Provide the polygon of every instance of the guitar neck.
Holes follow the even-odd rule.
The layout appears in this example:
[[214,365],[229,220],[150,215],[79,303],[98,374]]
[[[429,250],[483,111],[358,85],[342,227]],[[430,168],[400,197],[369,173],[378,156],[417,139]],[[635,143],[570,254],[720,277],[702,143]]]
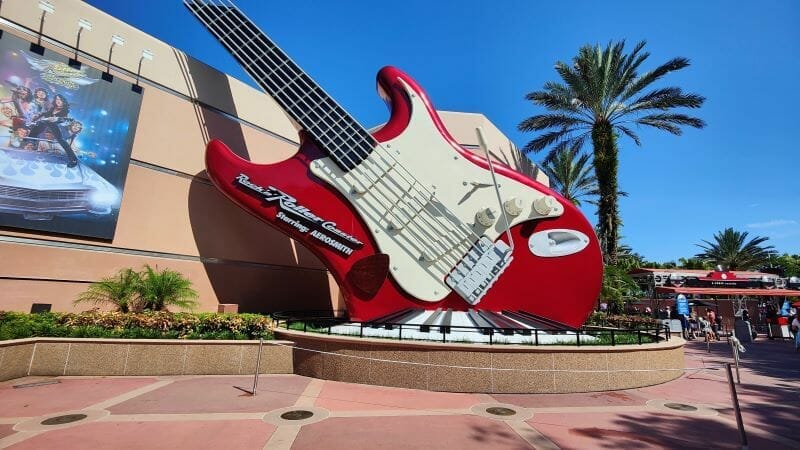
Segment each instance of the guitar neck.
[[309,134],[313,137],[332,158],[342,170],[348,171],[356,166],[370,154],[376,144],[370,134],[342,108],[309,76],[295,63],[240,10],[230,2],[222,4],[214,1],[194,0],[184,0],[184,4],[193,14],[231,54],[250,76]]

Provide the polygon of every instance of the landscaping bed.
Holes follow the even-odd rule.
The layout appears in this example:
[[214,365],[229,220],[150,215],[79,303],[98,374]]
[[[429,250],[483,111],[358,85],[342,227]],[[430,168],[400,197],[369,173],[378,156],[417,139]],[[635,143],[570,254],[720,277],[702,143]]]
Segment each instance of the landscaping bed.
[[185,313],[173,313],[164,311],[131,313],[93,311],[77,313],[40,313],[32,314],[0,311],[0,341],[33,337],[111,338],[146,339],[190,339],[227,340],[272,339],[271,325],[272,321],[269,317],[257,314]]

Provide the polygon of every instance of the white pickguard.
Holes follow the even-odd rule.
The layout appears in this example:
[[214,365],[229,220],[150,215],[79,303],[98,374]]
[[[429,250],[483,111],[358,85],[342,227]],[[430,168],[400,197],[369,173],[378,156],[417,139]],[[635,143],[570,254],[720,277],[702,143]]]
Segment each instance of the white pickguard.
[[[380,250],[390,256],[390,272],[399,285],[412,296],[425,301],[440,301],[452,291],[443,280],[482,234],[494,242],[507,228],[501,214],[493,226],[488,228],[476,223],[475,213],[486,208],[501,211],[489,172],[461,156],[438,131],[423,102],[407,84],[399,80],[404,85],[412,104],[411,119],[405,131],[394,139],[382,143],[357,167],[346,173],[330,158],[317,159],[311,166],[312,172],[346,196],[367,224]],[[503,202],[514,197],[522,201],[522,211],[516,216],[507,215],[511,226],[528,220],[562,215],[564,209],[558,202],[550,202],[552,210],[542,215],[532,204],[548,195],[497,173],[497,182]]]

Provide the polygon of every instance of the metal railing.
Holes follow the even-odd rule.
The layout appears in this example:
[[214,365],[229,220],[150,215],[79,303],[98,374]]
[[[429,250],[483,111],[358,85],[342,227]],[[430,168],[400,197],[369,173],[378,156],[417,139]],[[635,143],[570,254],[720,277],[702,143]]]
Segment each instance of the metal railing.
[[[430,332],[435,334],[434,330],[441,334],[441,339],[421,339],[402,335],[404,331],[419,331],[426,325],[394,322],[358,321],[351,321],[344,317],[335,317],[328,311],[329,316],[324,316],[323,311],[305,311],[301,312],[278,312],[271,314],[276,328],[332,335],[337,335],[404,340],[461,343],[482,343],[451,336],[455,331],[477,332],[488,337],[488,345],[501,344],[520,344],[516,342],[508,342],[504,339],[496,340],[495,335],[506,336],[520,335],[531,337],[531,341],[521,343],[525,345],[572,345],[568,342],[540,343],[540,337],[549,336],[574,336],[576,346],[597,345],[636,345],[671,340],[671,333],[669,327],[656,327],[632,329],[622,329],[591,327],[583,327],[578,329],[556,328],[539,329],[529,328],[487,327],[459,325],[428,325]],[[397,336],[382,336],[372,335],[368,332],[366,336],[364,330],[383,328],[387,330],[397,330]],[[349,325],[353,330],[358,330],[357,334],[339,333],[333,332],[333,326]]]

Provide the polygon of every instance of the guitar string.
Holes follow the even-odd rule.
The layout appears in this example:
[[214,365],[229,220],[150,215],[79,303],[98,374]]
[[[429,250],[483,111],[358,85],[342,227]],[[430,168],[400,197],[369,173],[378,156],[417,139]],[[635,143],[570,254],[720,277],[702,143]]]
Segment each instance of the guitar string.
[[[223,8],[199,8],[199,7],[195,10],[200,14],[206,17],[205,18],[204,22],[206,22],[210,29],[218,38],[223,43],[228,36],[232,37],[239,41],[238,45],[247,44],[257,39],[253,38],[245,42],[241,37],[237,35],[234,31],[238,30],[243,25],[247,25],[247,23],[242,21],[241,17],[234,16],[237,20],[241,22],[236,27],[231,29],[230,26],[225,23],[222,19],[230,19],[230,17],[226,17],[219,14],[218,11],[214,11],[215,9],[220,10]],[[302,80],[303,76],[309,78],[301,69],[300,72],[296,74],[286,73],[282,66],[286,64],[285,63],[280,66],[270,71],[270,73],[274,73],[277,75],[279,74],[275,73],[279,70],[282,72],[284,77],[295,75],[292,79],[283,89],[287,89],[285,88],[288,87],[293,90],[291,85],[293,84],[301,88],[296,81],[300,80],[307,85],[306,80]],[[462,243],[467,240],[468,235],[460,241],[455,241],[452,239],[447,239],[450,241],[449,243],[452,247],[449,249],[442,245],[437,246],[440,248],[429,248],[426,250],[433,250],[440,253],[442,255],[437,259],[447,258],[447,253],[451,253],[455,250],[458,250]],[[315,105],[309,105],[303,95],[299,95],[295,92],[297,99],[292,103],[292,107],[300,101],[304,103],[310,107],[314,109]],[[419,239],[419,236],[417,236],[417,239],[422,241],[423,250],[426,245],[426,240],[428,246],[432,243],[437,244],[434,237],[432,236],[426,239]],[[279,55],[275,54],[274,50],[276,49],[280,50],[274,44],[266,43],[270,47],[274,47],[267,52],[267,57],[272,58]],[[409,182],[406,178],[405,182],[409,184],[409,187],[415,187],[414,184],[419,184],[419,180],[414,180],[413,182]],[[421,205],[423,208],[418,215],[421,213],[425,213],[424,208],[425,205],[420,202],[418,198],[414,197],[414,201]],[[229,49],[237,56],[244,59],[244,55],[241,54],[234,49]],[[412,217],[407,211],[403,210],[404,213],[409,217],[410,221],[405,223],[409,223],[413,222],[414,217]],[[218,17],[210,18],[208,14],[203,14],[210,12],[218,13],[216,15]],[[224,35],[217,31],[213,29],[213,25],[217,25],[221,30],[224,34]],[[460,260],[459,255],[451,255],[456,263]],[[308,86],[310,88],[312,88],[308,90],[321,90],[321,88]],[[252,70],[256,70],[258,67],[252,67],[246,63],[247,67]],[[376,186],[380,184],[381,178],[380,178],[374,182]],[[388,211],[387,212],[392,214],[396,218],[399,220],[402,220],[393,213],[394,212]],[[428,234],[424,227],[419,227],[422,232]],[[268,76],[262,70],[258,70],[264,77]],[[345,153],[345,157],[350,160],[350,163],[354,161]],[[382,193],[387,199],[393,202],[394,200],[390,199],[386,194]],[[367,132],[363,131],[362,133],[358,133],[368,136],[370,135]],[[262,37],[257,35],[258,40],[263,42]],[[193,6],[199,6],[197,2],[193,1]],[[358,131],[353,128],[351,124],[348,127],[354,131]],[[446,230],[451,232],[453,231],[451,228],[447,227]],[[342,121],[346,117],[340,117],[338,121]],[[440,226],[445,224],[440,222],[435,224]],[[402,201],[404,199],[398,196],[397,199]],[[212,4],[212,6],[216,6],[218,7],[222,5]],[[337,134],[337,137],[342,138],[341,134]],[[229,30],[224,30],[223,27],[229,28]],[[448,267],[447,270],[453,269],[452,267]],[[465,230],[461,229],[462,235]],[[235,44],[236,43],[230,40],[228,41]],[[446,233],[442,233],[446,236],[449,237]],[[277,98],[275,100],[281,100],[283,99]],[[374,170],[370,169],[375,175]],[[330,117],[330,113],[326,115]],[[332,117],[332,119],[336,120],[336,118]],[[342,161],[337,157],[337,160]],[[396,183],[397,184],[396,180],[392,180]],[[209,23],[213,21],[216,23]],[[286,80],[279,80],[284,82]],[[432,262],[435,264],[437,261]],[[468,243],[468,246],[472,244]],[[465,249],[469,251],[469,248]],[[231,5],[234,7],[236,5]],[[224,5],[223,7],[227,9]],[[305,116],[307,114],[302,114]],[[362,172],[364,170],[359,170]],[[285,102],[281,102],[284,103],[289,103]],[[355,148],[358,150],[358,147]],[[240,14],[244,14],[240,12]],[[223,32],[227,31],[227,33]],[[428,212],[429,215],[431,214]],[[332,156],[338,156],[334,155]],[[192,9],[194,8],[189,8]],[[248,49],[251,50],[253,49]]]
[[[419,224],[414,223],[420,230],[424,234],[428,234],[428,236],[420,238],[420,236],[414,237],[421,242],[415,243],[406,236],[404,236],[405,239],[411,241],[412,246],[418,247],[421,252],[432,249],[425,247],[430,247],[430,243],[438,244],[435,239],[437,238],[430,233],[430,232],[423,227],[419,226]],[[443,245],[439,245],[439,248],[433,248],[433,250],[438,251],[442,256],[446,258],[448,253],[452,252],[453,250],[457,250],[460,245],[468,239],[465,238],[460,241],[454,241],[450,235],[446,235],[450,245],[453,246],[449,249]],[[214,29],[214,25],[217,23],[209,23],[210,31],[219,37],[220,40],[223,41],[223,45],[228,45],[225,39],[229,33],[225,33],[225,35],[222,35]],[[309,105],[305,98],[301,95],[297,95],[298,99],[293,101],[292,106],[298,103],[298,100],[304,103],[313,109],[316,105]],[[394,203],[398,200],[405,200],[400,197],[395,195],[395,198],[391,198],[387,195],[379,190],[378,190],[390,203]],[[222,19],[227,18],[221,14],[218,19],[214,17],[214,21],[221,25],[225,25]],[[404,221],[400,218],[395,215],[392,211],[384,210],[387,213],[392,214],[398,222],[403,222],[410,223],[410,221]],[[230,48],[231,52],[236,56],[240,57],[240,58],[245,56],[235,49]],[[438,224],[431,224],[429,220],[427,225],[435,230]],[[380,177],[375,183],[377,188],[381,187],[380,181]],[[453,262],[458,262],[458,256],[452,255]],[[256,70],[256,68],[250,66],[250,64],[244,63],[247,67],[253,70]],[[409,217],[410,220],[414,218],[406,211],[402,211]],[[414,199],[418,203],[424,206],[418,199]],[[309,114],[302,113],[303,116],[307,116]],[[269,72],[278,72],[274,69]],[[317,90],[318,88],[314,86],[313,90]],[[445,269],[449,270],[453,267],[448,267]],[[239,36],[233,36],[240,40]],[[276,98],[276,100],[284,100],[280,98]],[[341,134],[337,134],[337,137],[341,137]],[[273,50],[268,53],[275,53]],[[264,73],[262,70],[258,70],[263,74]],[[367,134],[365,130],[362,134]],[[446,263],[453,264],[445,260]],[[237,28],[243,24],[245,23],[241,23]],[[217,25],[219,28],[223,28],[221,26]],[[339,118],[340,121],[345,118]],[[208,15],[203,14],[206,16],[208,20]],[[330,112],[326,115],[330,116]],[[390,188],[388,185],[387,187],[389,190]],[[204,11],[198,11],[201,13]],[[285,73],[284,76],[288,76]],[[290,76],[295,74],[289,74]],[[300,77],[294,77],[295,79]],[[286,102],[281,101],[285,104]],[[335,120],[336,118],[331,117]],[[296,84],[295,82],[291,84]],[[282,72],[286,71],[281,70]],[[396,182],[397,182],[393,179],[392,180]],[[413,233],[413,230],[410,231]],[[372,194],[374,195],[374,191]],[[230,25],[227,26],[230,27]]]
[[[316,90],[321,91],[326,97],[325,99],[331,102],[340,111],[338,120],[341,121],[348,118],[358,126],[358,129],[354,128],[351,124],[347,124],[347,126],[361,136],[366,136],[369,141],[358,142],[354,139],[350,138],[354,143],[356,152],[361,148],[360,144],[365,143],[371,148],[384,150],[392,160],[410,176],[413,181],[409,181],[407,177],[401,173],[398,173],[402,178],[404,182],[408,184],[410,189],[421,191],[418,187],[423,186],[422,190],[431,200],[435,198],[434,194],[426,190],[423,185],[410,174],[405,167],[401,164],[384,148],[382,144],[375,142],[371,135],[358,124],[357,121],[347,114],[345,110],[317,84],[290,58],[256,26],[252,22],[236,5],[229,1],[228,2],[230,6],[225,8],[232,9],[242,15],[234,17],[240,22],[235,29],[247,24],[241,17],[247,18],[258,32],[257,40],[271,48],[266,54],[267,57],[272,58],[275,64],[274,56],[279,56],[276,51],[283,53],[283,57],[294,65],[299,74],[287,73],[284,68],[285,62],[270,71],[270,74],[280,71],[284,77],[290,77],[293,75],[299,75],[294,77],[288,82],[281,80],[287,84],[282,90],[288,87],[294,92],[295,96],[313,110],[317,105],[310,105],[305,100],[304,91],[298,91],[291,86],[293,85],[298,88],[306,90],[305,92]],[[443,227],[444,229],[440,229],[439,233],[445,236],[449,242],[451,248],[440,245],[435,235],[431,235],[426,229],[413,222],[425,234],[429,234],[427,245],[431,245],[436,246],[432,250],[440,252],[443,258],[447,253],[451,253],[456,250],[460,250],[463,252],[469,251],[473,242],[467,242],[467,248],[462,250],[459,247],[472,236],[477,239],[481,238],[473,230],[462,222],[455,223],[458,228],[454,230],[445,222],[438,219],[425,210],[426,204],[421,202],[417,197],[412,195],[412,200],[417,203],[420,207],[417,214],[426,213],[429,219],[427,222],[430,227],[433,221],[433,228]],[[365,164],[359,166],[350,156],[351,152],[347,151],[342,155],[354,164],[353,172],[364,174],[364,168],[369,169],[378,179],[373,182],[374,185],[378,185],[382,177]],[[454,240],[450,238],[450,233],[458,230],[463,237],[459,240]],[[404,223],[410,224],[416,216],[411,216],[407,211],[402,211],[407,215],[409,220]],[[367,157],[369,153],[368,150],[365,154],[359,155],[363,161],[370,161]],[[443,216],[447,215],[435,204],[431,204]],[[460,255],[452,255],[456,264],[460,259]],[[393,192],[399,201],[403,201],[404,197],[399,196]],[[304,88],[297,83],[298,79],[306,85]],[[332,155],[341,163],[341,159],[336,154]],[[337,133],[337,137],[343,138],[341,133]],[[225,19],[224,15],[219,14],[218,17]],[[310,86],[308,81],[313,83],[317,86]],[[397,217],[392,211],[385,211]],[[425,240],[422,240],[423,248],[426,244]],[[392,203],[396,201],[385,197]],[[422,219],[426,218],[425,214],[421,214]],[[234,32],[233,37],[240,38]],[[377,155],[383,157],[380,152],[376,152]],[[343,141],[347,141],[348,137],[346,135]],[[401,190],[406,188],[398,185]],[[296,104],[298,100],[295,100],[292,105]],[[447,268],[448,271],[452,269],[452,266]],[[255,69],[247,64],[248,68]],[[258,70],[264,75],[263,70]],[[248,42],[252,41],[257,39],[250,39]],[[446,211],[453,216],[452,212]],[[455,222],[450,218],[451,223]],[[231,32],[236,30],[232,28]],[[214,5],[219,6],[215,2]],[[304,75],[306,79],[302,79]],[[326,115],[330,116],[330,112]],[[341,147],[343,145],[335,145]],[[276,100],[281,100],[277,97]],[[341,130],[346,132],[346,129]],[[341,151],[340,147],[337,150]],[[356,177],[352,174],[351,177]],[[265,43],[264,38],[267,39]]]
[[[430,264],[432,265],[442,263],[446,264],[443,270],[444,274],[450,271],[455,264],[459,261],[459,255],[447,255],[458,249],[468,239],[466,237],[460,241],[454,241],[448,234],[444,233],[444,234],[452,247],[450,249],[440,244],[435,240],[435,236],[430,235],[429,231],[410,220],[406,223],[412,223],[418,227],[423,233],[428,234],[428,237],[421,237],[418,235],[413,237],[419,242],[414,243],[414,240],[409,238],[409,236],[402,236],[405,240],[409,241],[412,247],[417,247],[420,252],[423,252],[433,250],[438,252],[442,255]],[[226,24],[220,19],[224,19],[225,16],[214,14],[218,17],[210,18],[209,19],[208,14],[204,14],[205,11],[213,11],[213,8],[206,8],[202,9],[198,8],[197,10],[198,14],[202,14],[205,18],[204,22],[208,25],[209,31],[216,35],[222,44],[227,46],[225,39],[231,33],[225,33],[225,35],[221,35],[218,31],[214,29],[214,25],[217,25],[221,30],[221,26]],[[240,58],[244,57],[236,49],[230,48],[229,50],[236,56]],[[314,105],[309,105],[302,96],[298,95],[298,99],[304,103],[309,107],[314,108]],[[384,193],[378,190],[388,200],[391,202],[395,202],[396,200],[390,198]],[[392,211],[386,211],[391,214],[399,221],[402,221]],[[245,63],[248,69],[256,70],[256,68],[250,66],[250,64]],[[413,219],[408,212],[404,210],[403,212],[411,219]],[[438,248],[430,248],[430,244],[438,245]],[[378,179],[375,184],[377,186],[381,186]],[[299,100],[295,100],[292,104],[293,107]],[[421,206],[423,204],[417,199],[415,199]],[[262,75],[264,74],[263,70],[258,70]],[[410,233],[414,234],[413,230],[409,228]],[[276,68],[270,71],[272,72],[276,72]],[[452,262],[447,260],[452,257]],[[212,19],[215,23],[209,23]],[[235,36],[240,42],[239,36]],[[399,201],[403,198],[397,197]],[[246,24],[243,22],[239,26]],[[281,100],[283,99],[277,98],[275,100]],[[338,138],[342,135],[337,134]],[[271,51],[267,54],[275,52]],[[434,223],[434,227],[438,224]],[[299,75],[306,75],[302,73]],[[254,39],[250,39],[251,42]],[[312,89],[318,89],[317,87]],[[465,249],[469,251],[469,248]],[[282,101],[281,103],[286,103]]]

